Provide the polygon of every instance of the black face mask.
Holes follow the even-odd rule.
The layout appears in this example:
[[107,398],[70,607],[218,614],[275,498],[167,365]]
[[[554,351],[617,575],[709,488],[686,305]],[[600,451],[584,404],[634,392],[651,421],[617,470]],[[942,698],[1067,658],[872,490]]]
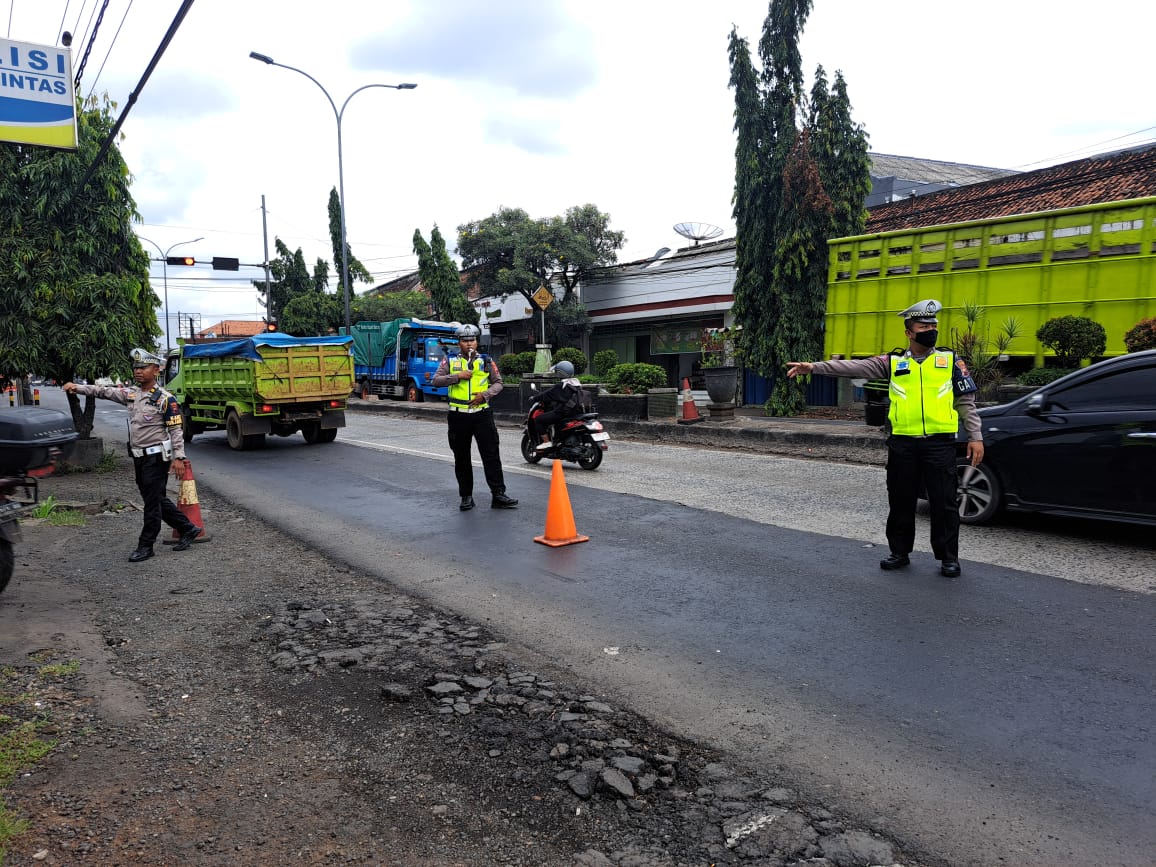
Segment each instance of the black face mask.
[[914,341],[920,345],[929,348],[934,348],[938,338],[938,331],[935,329],[919,332],[914,334]]

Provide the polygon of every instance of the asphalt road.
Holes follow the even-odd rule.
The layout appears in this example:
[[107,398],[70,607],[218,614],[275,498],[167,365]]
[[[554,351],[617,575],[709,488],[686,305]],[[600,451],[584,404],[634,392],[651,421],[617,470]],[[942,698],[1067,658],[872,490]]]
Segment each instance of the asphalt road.
[[[555,550],[531,542],[544,529],[550,468],[520,463],[514,430],[503,430],[509,489],[523,504],[515,513],[482,508],[460,514],[442,427],[429,422],[353,416],[335,444],[307,447],[301,438],[271,439],[263,451],[232,453],[219,432],[200,436],[190,449],[199,481],[344,561],[481,621],[540,652],[682,734],[709,739],[738,758],[953,864],[1153,864],[1156,847],[1156,641],[1156,595],[1015,568],[1038,563],[1055,572],[1048,549],[1093,547],[1096,561],[1106,546],[1152,587],[1152,548],[1144,536],[1082,530],[996,529],[987,548],[965,529],[963,579],[942,580],[930,555],[916,557],[909,571],[880,572],[881,469],[617,442],[596,474],[567,467],[568,490],[578,528],[591,542]],[[102,401],[97,431],[112,439],[123,435],[123,409]],[[986,563],[971,558],[982,547]]]

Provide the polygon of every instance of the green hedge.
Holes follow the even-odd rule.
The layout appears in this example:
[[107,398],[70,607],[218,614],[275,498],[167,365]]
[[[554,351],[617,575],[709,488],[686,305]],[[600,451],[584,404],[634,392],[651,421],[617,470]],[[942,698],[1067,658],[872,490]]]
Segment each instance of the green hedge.
[[1020,385],[1038,387],[1048,384],[1072,372],[1072,369],[1044,367],[1035,367],[1017,377],[1017,381]]
[[606,377],[609,390],[614,393],[635,394],[645,394],[649,388],[660,388],[668,386],[666,369],[656,365],[641,363],[625,363],[617,365],[610,369]]
[[563,347],[553,354],[553,361],[555,364],[561,361],[569,361],[574,367],[576,376],[579,376],[586,372],[588,365],[587,359],[584,353],[579,349],[572,347]]

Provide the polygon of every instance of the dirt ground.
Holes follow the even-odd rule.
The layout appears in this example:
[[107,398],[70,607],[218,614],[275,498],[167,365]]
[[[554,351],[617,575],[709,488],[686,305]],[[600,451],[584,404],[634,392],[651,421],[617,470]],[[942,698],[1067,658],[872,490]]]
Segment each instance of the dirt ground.
[[53,748],[0,789],[10,817],[29,821],[26,832],[0,845],[0,864],[182,865],[355,864],[424,865],[577,865],[583,867],[732,864],[920,864],[877,831],[854,825],[772,780],[731,766],[708,748],[668,735],[584,685],[569,682],[528,649],[505,644],[502,637],[324,557],[201,487],[199,510],[212,539],[180,554],[158,544],[156,557],[139,565],[126,562],[141,525],[130,469],[123,458],[111,472],[66,474],[45,480],[42,493],[90,512],[83,526],[55,526],[44,520],[25,521],[12,585],[0,597],[0,742],[18,724],[34,725]]

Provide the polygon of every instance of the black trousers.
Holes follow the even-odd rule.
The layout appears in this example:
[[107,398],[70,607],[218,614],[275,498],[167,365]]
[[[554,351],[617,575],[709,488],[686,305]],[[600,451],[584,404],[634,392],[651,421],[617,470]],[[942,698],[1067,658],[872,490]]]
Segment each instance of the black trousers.
[[542,434],[549,432],[552,425],[561,420],[568,418],[572,414],[562,410],[551,410],[530,418],[531,438],[535,446],[541,439]]
[[170,462],[164,460],[160,454],[134,458],[135,480],[143,501],[144,519],[139,541],[139,547],[150,547],[155,544],[161,528],[162,521],[182,534],[190,532],[195,526],[166,495],[166,486],[169,473]]
[[889,506],[886,533],[891,553],[907,556],[913,550],[915,535],[915,513],[921,482],[926,491],[929,507],[931,545],[935,557],[940,560],[957,560],[960,523],[958,509],[955,436],[948,434],[922,438],[892,435],[889,439],[886,472]]
[[471,441],[476,440],[487,484],[492,494],[505,494],[504,478],[500,459],[498,434],[492,411],[488,409],[472,413],[448,410],[448,441],[455,460],[455,471],[460,497],[472,496],[474,482],[471,449]]

